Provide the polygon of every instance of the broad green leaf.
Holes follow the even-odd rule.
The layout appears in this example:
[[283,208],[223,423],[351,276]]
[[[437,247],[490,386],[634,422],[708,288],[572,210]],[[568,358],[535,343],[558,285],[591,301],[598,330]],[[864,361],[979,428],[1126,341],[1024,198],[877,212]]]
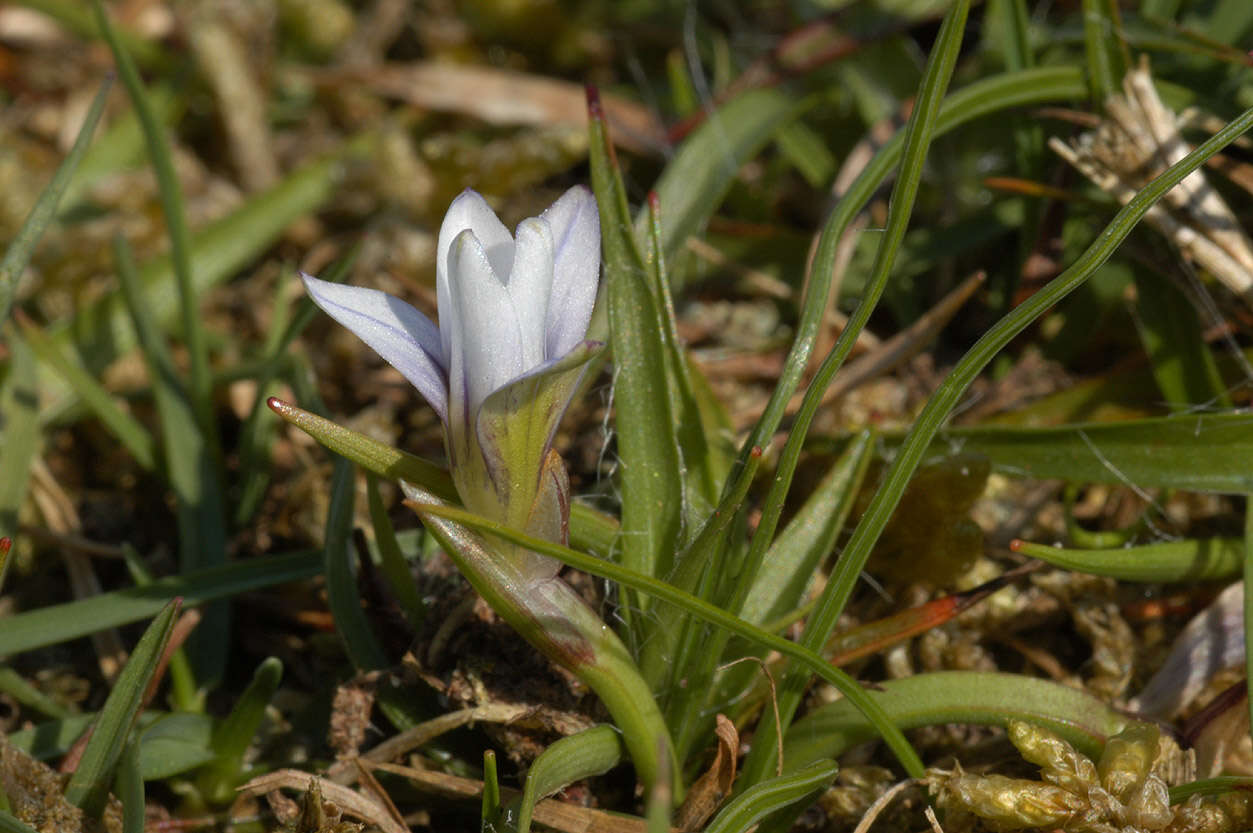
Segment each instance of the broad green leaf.
[[159,781],[191,771],[208,763],[214,759],[214,752],[210,740],[213,730],[213,721],[208,715],[176,712],[160,716],[151,722],[139,735],[140,749],[140,771],[143,781]]
[[1010,428],[998,426],[959,427],[942,432],[931,448],[937,454],[957,449],[987,455],[996,471],[1013,476],[1133,485],[1144,488],[1167,488],[1239,494],[1253,487],[1253,471],[1248,464],[1253,457],[1253,417],[1242,413],[1185,415],[1110,423],[1093,423],[1042,428]]
[[623,758],[625,751],[620,733],[613,726],[599,725],[553,742],[532,764],[527,773],[522,794],[510,806],[510,815],[516,814],[517,833],[526,833],[530,830],[532,814],[536,803],[575,782],[603,774],[617,765]]
[[156,671],[181,607],[181,601],[176,599],[165,606],[144,633],[117,679],[110,694],[98,716],[79,763],[66,788],[65,799],[80,808],[89,818],[98,818],[103,811],[119,760],[144,701],[145,693]]
[[1233,578],[1241,573],[1244,556],[1244,544],[1242,539],[1211,538],[1170,541],[1141,546],[1110,549],[1074,549],[1054,547],[1017,540],[1011,543],[1011,550],[1069,570],[1113,577],[1123,581],[1152,582],[1206,581]]
[[16,236],[8,245],[0,262],[0,323],[8,318],[15,297],[17,282],[28,264],[42,234],[55,217],[57,206],[73,176],[75,169],[82,159],[101,116],[111,84],[111,79],[106,78],[92,103],[74,144],[33,207]]
[[840,768],[834,760],[812,762],[789,774],[767,779],[750,786],[723,807],[703,833],[737,833],[751,829],[768,815],[789,805],[807,806],[809,802],[801,800],[815,797],[832,784]]
[[193,607],[208,601],[225,598],[277,584],[311,578],[321,572],[321,552],[305,551],[244,560],[205,570],[159,579],[144,587],[134,587],[105,593],[78,601],[49,606],[7,617],[0,631],[0,655],[13,655],[37,648],[53,645],[106,629],[131,623],[153,616],[173,598],[182,596],[185,607]]
[[326,525],[324,549],[324,569],[329,607],[349,658],[360,671],[385,668],[389,663],[372,630],[361,606],[356,576],[352,529],[356,488],[354,466],[346,459],[340,458],[335,460],[331,484],[331,493]]
[[[680,539],[685,500],[682,487],[684,471],[675,435],[679,417],[672,410],[663,331],[659,327],[664,311],[649,285],[645,264],[632,234],[625,195],[596,102],[589,123],[589,143],[593,185],[600,213],[605,266],[604,280],[614,367],[614,397],[622,511],[621,562],[650,576],[667,574]],[[628,598],[622,609],[630,624],[637,613],[646,614],[648,600]]]

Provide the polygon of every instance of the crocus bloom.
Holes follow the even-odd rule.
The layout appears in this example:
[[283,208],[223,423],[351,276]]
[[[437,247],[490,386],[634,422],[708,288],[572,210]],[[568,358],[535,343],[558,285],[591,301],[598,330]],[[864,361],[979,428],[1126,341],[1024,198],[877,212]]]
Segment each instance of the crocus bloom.
[[377,290],[339,285],[302,275],[308,292],[316,304],[368,344],[417,388],[443,421],[451,472],[464,504],[473,511],[551,539],[563,540],[569,500],[564,467],[550,449],[552,438],[586,363],[599,345],[584,340],[599,286],[600,230],[595,197],[584,187],[568,190],[540,216],[524,220],[512,236],[479,193],[467,189],[453,201],[439,231],[436,263],[439,326],[407,303]]

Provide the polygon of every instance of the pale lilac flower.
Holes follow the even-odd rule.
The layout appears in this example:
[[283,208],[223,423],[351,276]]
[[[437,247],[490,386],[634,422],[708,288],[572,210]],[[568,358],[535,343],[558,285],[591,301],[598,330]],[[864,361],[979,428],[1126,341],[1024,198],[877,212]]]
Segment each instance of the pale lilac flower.
[[[557,503],[564,503],[564,473],[550,474],[547,459],[554,432],[588,360],[600,345],[584,340],[599,286],[600,231],[596,200],[588,189],[578,186],[566,192],[540,216],[524,220],[512,236],[479,193],[467,189],[453,201],[440,228],[436,261],[439,326],[403,300],[373,289],[343,286],[302,274],[307,291],[318,306],[356,334],[416,387],[444,422],[451,472],[467,507],[520,527],[529,528],[533,505],[551,487],[562,492]],[[561,481],[548,486],[546,473]]]

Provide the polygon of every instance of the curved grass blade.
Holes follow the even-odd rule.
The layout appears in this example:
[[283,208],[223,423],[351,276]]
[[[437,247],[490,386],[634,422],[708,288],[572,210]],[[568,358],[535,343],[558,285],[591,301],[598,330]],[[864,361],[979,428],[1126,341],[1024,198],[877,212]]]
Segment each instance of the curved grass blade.
[[680,590],[666,583],[616,564],[550,542],[535,538],[462,510],[436,504],[410,502],[418,511],[451,521],[455,524],[494,535],[524,547],[553,557],[572,567],[632,588],[679,607],[696,617],[789,657],[838,688],[856,709],[864,709],[866,720],[876,728],[907,772],[917,778],[922,772],[921,762],[912,748],[858,683],[846,674],[828,663],[818,654],[802,646],[752,625],[718,607]]
[[1243,539],[1213,538],[1163,542],[1144,546],[1109,549],[1065,549],[1015,540],[1009,545],[1013,551],[1065,569],[1116,578],[1123,581],[1148,582],[1206,581],[1234,578],[1240,574],[1245,555]]
[[1091,80],[1094,102],[1098,107],[1104,104],[1105,100],[1119,90],[1119,84],[1128,67],[1119,48],[1120,24],[1117,20],[1117,10],[1111,0],[1082,0],[1082,14],[1085,50],[1089,76]]
[[529,833],[535,804],[574,782],[603,774],[619,764],[625,753],[621,735],[613,726],[599,725],[554,742],[533,762],[527,773],[522,794],[511,803],[507,817],[516,815],[517,833]]
[[103,111],[112,78],[106,77],[89,110],[70,151],[57,169],[48,185],[44,189],[15,237],[8,245],[0,262],[0,321],[7,319],[15,297],[17,281],[26,267],[43,232],[54,219],[58,204],[84,155]]
[[[1253,109],[1250,109],[1147,185],[1120,211],[1095,242],[1065,271],[987,331],[967,353],[930,398],[911,429],[833,571],[827,592],[809,622],[802,643],[807,647],[819,646],[827,640],[875,543],[896,506],[910,478],[945,419],[969,385],[998,352],[1035,319],[1076,288],[1102,265],[1156,201],[1215,153],[1253,126]],[[805,680],[798,671],[785,680],[779,706],[785,720],[793,713]]]
[[789,805],[801,803],[803,799],[816,796],[833,782],[839,771],[838,763],[829,760],[812,762],[790,774],[768,779],[750,786],[726,805],[717,815],[703,833],[737,833],[751,829],[768,815]]
[[128,737],[145,700],[145,695],[155,673],[181,607],[181,599],[176,599],[167,604],[148,627],[118,678],[94,725],[80,761],[66,788],[65,798],[92,818],[98,818],[103,811],[120,757],[128,743]]
[[[1010,720],[1022,720],[1054,731],[1084,754],[1098,758],[1106,739],[1134,721],[1089,694],[1049,680],[997,672],[952,671],[927,673],[883,683],[871,696],[899,729],[910,729],[948,723],[1006,726]],[[838,701],[818,708],[793,724],[784,739],[784,769],[789,772],[810,762],[839,756],[851,746],[873,739],[877,732],[849,702]]]
[[[780,458],[776,475],[763,506],[763,514],[743,569],[749,583],[756,578],[782,512],[808,429],[821,403],[823,391],[849,354],[880,298],[908,226],[928,150],[962,41],[970,1],[957,0],[946,14],[929,59],[905,133],[901,167],[889,204],[888,219],[872,273],[860,303],[812,380]],[[763,779],[774,762],[776,735],[790,720],[808,680],[808,674],[796,668],[786,674],[780,691],[779,712],[783,726],[767,725],[765,739],[759,737],[745,762],[743,777],[749,785]],[[829,636],[835,622],[819,618],[816,624],[812,618],[805,631],[806,647],[818,651]],[[827,599],[839,594],[841,585],[828,585],[818,609],[821,618]],[[739,612],[748,589],[747,583],[731,601],[730,609]],[[820,254],[815,263],[822,264],[827,262]],[[855,577],[842,576],[842,580],[851,582]],[[833,242],[825,234],[822,242]]]
[[1134,320],[1142,344],[1149,357],[1154,377],[1167,403],[1173,412],[1188,410],[1192,406],[1207,406],[1230,410],[1232,402],[1226,391],[1215,357],[1204,339],[1200,319],[1186,295],[1164,277],[1148,269],[1137,269],[1135,273],[1136,295]]
[[326,524],[324,558],[328,605],[349,657],[357,668],[364,671],[386,667],[390,663],[375,637],[360,605],[356,573],[353,567],[352,527],[355,497],[355,467],[347,459],[335,459],[331,485],[330,505]]
[[316,551],[304,551],[237,562],[210,569],[155,580],[150,585],[109,592],[77,601],[45,607],[8,617],[0,631],[0,656],[8,656],[86,636],[97,631],[132,623],[154,615],[175,597],[182,597],[185,605],[190,607],[272,585],[311,578],[321,572],[322,554]]

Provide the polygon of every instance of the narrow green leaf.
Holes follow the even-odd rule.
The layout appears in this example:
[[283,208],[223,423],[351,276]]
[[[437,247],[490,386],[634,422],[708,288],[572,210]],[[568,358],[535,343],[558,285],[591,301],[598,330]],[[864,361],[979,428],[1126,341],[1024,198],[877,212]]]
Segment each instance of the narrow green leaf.
[[396,540],[395,531],[382,500],[376,476],[367,475],[367,492],[368,506],[374,533],[374,540],[381,559],[382,574],[386,577],[390,589],[403,609],[410,624],[416,631],[422,627],[426,609],[412,572]]
[[[653,188],[667,214],[661,237],[663,257],[672,258],[679,252],[689,236],[698,232],[724,198],[744,163],[758,154],[779,128],[797,116],[809,102],[778,89],[756,88],[742,93],[723,104],[695,131],[687,138],[663,171]],[[648,238],[649,221],[646,207],[635,220],[636,237],[641,243]]]
[[130,454],[139,466],[148,471],[155,470],[157,462],[156,443],[144,425],[119,406],[114,398],[96,378],[85,370],[82,365],[66,357],[56,343],[32,322],[19,315],[17,319],[25,340],[40,362],[56,373],[73,392]]
[[741,609],[740,617],[757,625],[776,619],[799,605],[823,559],[832,553],[864,478],[874,451],[875,432],[867,430],[855,435],[785,528],[777,535],[765,558],[771,569],[759,572]]
[[246,766],[244,757],[255,736],[267,709],[281,681],[283,670],[282,661],[270,656],[258,666],[251,681],[228,715],[215,729],[212,736],[212,749],[216,757],[214,764],[202,776],[200,782],[204,794],[210,802],[227,804],[234,798],[236,786],[242,781]]
[[1172,805],[1183,803],[1193,795],[1212,796],[1236,791],[1247,792],[1253,788],[1253,778],[1246,776],[1218,776],[1212,778],[1202,779],[1169,788],[1169,800]]
[[140,745],[134,738],[125,744],[120,758],[115,783],[115,790],[123,808],[122,833],[144,833],[146,814],[144,782],[140,770]]
[[10,667],[0,667],[0,691],[9,696],[25,707],[32,709],[52,718],[65,718],[72,714],[71,710],[33,686],[21,675]]
[[489,749],[484,751],[483,762],[483,779],[484,785],[481,800],[481,831],[494,831],[502,819],[501,793],[499,784],[495,752]]
[[[151,380],[161,429],[165,474],[177,501],[176,512],[179,529],[179,563],[183,572],[214,567],[225,562],[227,541],[221,477],[213,438],[207,435],[186,389],[181,382],[172,357],[148,305],[126,241],[120,235],[114,238],[115,265],[122,291]],[[213,685],[222,675],[227,658],[230,623],[228,607],[216,604],[204,611],[205,619],[187,646],[202,685]]]
[[210,454],[216,458],[218,444],[212,410],[212,388],[207,345],[199,311],[198,296],[192,276],[190,241],[181,192],[170,149],[164,130],[151,105],[138,71],[112,26],[102,0],[93,0],[93,10],[101,34],[113,53],[117,70],[128,92],[143,131],[156,178],[170,245],[170,255],[178,293],[182,333],[190,363],[188,395],[196,421]]
[[[265,250],[294,220],[315,210],[334,194],[344,158],[359,152],[361,142],[350,142],[331,154],[296,171],[274,187],[255,196],[231,214],[207,226],[194,236],[191,245],[192,275],[197,292],[203,292],[227,279]],[[135,345],[135,336],[119,290],[108,294],[77,312],[73,318],[48,330],[64,354],[76,350],[89,371],[96,372]],[[144,294],[158,323],[165,329],[174,321],[178,304],[170,258],[162,256],[139,270]],[[55,417],[75,402],[73,394],[63,385],[45,385],[45,418]]]
[[[889,203],[888,218],[871,277],[863,297],[808,388],[780,458],[777,474],[763,506],[763,514],[743,567],[747,582],[754,581],[775,532],[809,427],[821,404],[823,391],[847,358],[882,294],[908,226],[926,158],[961,45],[970,0],[957,0],[946,14],[930,56],[906,130],[900,172]],[[786,672],[780,693],[779,708],[781,727],[772,722],[765,725],[765,737],[758,737],[745,763],[743,777],[748,785],[764,778],[774,762],[777,732],[789,723],[810,677],[806,670],[792,667]],[[852,575],[838,571],[838,566],[813,617],[809,620],[803,638],[806,647],[819,652],[834,628],[836,616],[831,609],[834,599],[846,599],[860,570]],[[749,587],[744,586],[730,609],[739,611]],[[824,269],[825,258],[819,257],[814,271]]]
[[146,587],[135,587],[105,593],[78,601],[45,607],[8,617],[0,631],[0,655],[8,656],[78,638],[102,630],[135,622],[154,615],[173,598],[182,597],[186,606],[193,607],[203,603],[278,584],[311,578],[322,570],[321,552],[303,551],[246,560],[214,568],[156,580]]
[[1110,0],[1082,0],[1082,12],[1085,50],[1089,76],[1095,103],[1098,107],[1103,105],[1105,100],[1119,90],[1122,79],[1127,69],[1120,50],[1120,26],[1117,21],[1117,11]]
[[1065,549],[1017,540],[1011,543],[1011,550],[1065,569],[1116,578],[1123,581],[1144,582],[1206,581],[1232,578],[1240,574],[1244,558],[1244,543],[1242,539],[1213,538],[1169,541],[1143,546],[1112,549]]
[[541,800],[580,780],[604,774],[621,762],[626,752],[620,732],[610,725],[599,725],[553,742],[532,764],[527,773],[522,794],[510,804],[508,815],[516,817],[517,833],[529,833],[534,807]]
[[136,719],[143,705],[145,692],[155,673],[181,607],[181,600],[176,599],[165,606],[144,633],[118,678],[96,721],[78,766],[67,785],[65,795],[67,801],[81,808],[89,818],[98,818],[103,811],[119,760]]
[[[9,370],[0,388],[0,412],[3,416],[3,432],[0,436],[0,537],[9,538],[11,545],[17,536],[19,513],[26,496],[29,473],[40,444],[40,433],[38,421],[38,380],[35,360],[28,345],[20,338],[10,337],[8,341],[9,351]],[[2,589],[9,559],[5,557],[0,562],[0,587]]]
[[107,77],[102,83],[71,149],[43,191],[15,237],[8,245],[0,262],[0,321],[7,319],[15,297],[17,282],[28,264],[40,237],[55,217],[57,206],[88,146],[103,111],[112,79]]
[[0,833],[39,833],[18,819],[5,809],[0,809]]
[[[598,102],[593,102],[589,124],[589,143],[593,185],[599,206],[605,263],[604,280],[614,365],[614,395],[622,504],[622,563],[649,575],[666,575],[681,534],[681,521],[684,515],[683,467],[674,433],[678,420],[671,407],[663,333],[657,328],[664,312],[647,282],[645,265],[631,233],[624,189],[612,158]],[[629,619],[648,608],[646,599],[627,599],[622,608]]]
[[789,805],[796,804],[809,797],[814,797],[829,786],[838,774],[839,766],[832,760],[812,762],[789,774],[767,779],[750,786],[721,809],[703,833],[737,833],[751,829],[768,815]]
[[1166,278],[1148,269],[1138,269],[1135,276],[1136,285],[1135,322],[1141,341],[1149,357],[1154,377],[1172,411],[1188,410],[1194,405],[1232,408],[1231,400],[1226,392],[1215,358],[1204,340],[1200,321],[1195,309],[1186,296]]
[[385,654],[373,634],[360,603],[351,538],[355,498],[355,469],[348,460],[341,458],[335,460],[331,484],[331,493],[325,533],[324,566],[329,607],[349,658],[357,668],[364,671],[386,667],[389,663]]

